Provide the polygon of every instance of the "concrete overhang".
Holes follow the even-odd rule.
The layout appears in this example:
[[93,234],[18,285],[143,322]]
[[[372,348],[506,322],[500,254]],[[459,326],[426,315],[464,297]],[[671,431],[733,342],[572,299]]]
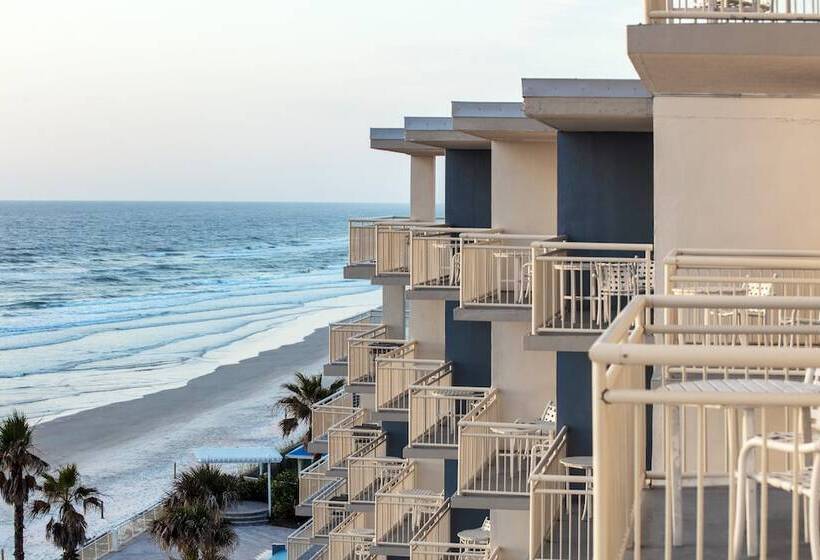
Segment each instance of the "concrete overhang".
[[453,129],[490,140],[525,142],[529,141],[542,142],[554,141],[557,133],[555,129],[539,121],[527,117],[523,110],[523,102],[469,102],[453,101],[452,106]]
[[758,23],[749,22],[740,24],[733,23],[633,25],[627,28],[627,47],[629,56],[643,83],[652,94],[766,95],[785,96],[817,96],[820,92],[820,25],[811,23],[799,24]]
[[405,117],[405,140],[409,142],[418,143],[445,149],[490,149],[490,144],[489,140],[453,129],[453,119],[449,117]]
[[524,114],[560,131],[620,132],[644,132],[652,130],[652,96],[638,80],[606,79],[523,79]]
[[370,128],[370,145],[371,149],[395,152],[409,155],[428,156],[433,156],[444,155],[444,150],[434,146],[409,142],[405,138],[405,130],[402,128]]

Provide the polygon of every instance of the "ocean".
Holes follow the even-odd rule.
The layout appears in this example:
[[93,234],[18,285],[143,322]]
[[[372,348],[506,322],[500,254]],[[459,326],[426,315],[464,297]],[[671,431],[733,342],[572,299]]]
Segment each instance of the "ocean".
[[405,214],[407,208],[399,205],[268,203],[40,202],[0,202],[0,416],[18,408],[39,422],[186,384],[190,379],[280,345],[298,341],[315,328],[363,310],[375,302],[373,287],[366,282],[342,280],[341,271],[347,257],[347,218],[357,216]]

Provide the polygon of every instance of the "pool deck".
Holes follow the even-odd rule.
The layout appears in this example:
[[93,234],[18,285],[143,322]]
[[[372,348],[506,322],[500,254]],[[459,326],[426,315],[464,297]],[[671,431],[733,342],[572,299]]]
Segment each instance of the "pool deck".
[[[253,560],[261,553],[271,551],[271,546],[274,542],[286,544],[287,537],[295,529],[288,527],[279,527],[268,525],[260,525],[258,526],[236,526],[235,530],[239,538],[239,544],[230,557],[234,560]],[[106,556],[106,560],[166,560],[170,557],[158,547],[150,535],[146,533],[141,535],[129,543],[121,550]]]

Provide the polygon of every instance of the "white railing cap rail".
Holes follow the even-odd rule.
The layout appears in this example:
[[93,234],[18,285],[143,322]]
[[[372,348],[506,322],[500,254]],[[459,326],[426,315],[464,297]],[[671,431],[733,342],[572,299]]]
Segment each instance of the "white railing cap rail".
[[723,249],[701,248],[676,248],[669,251],[665,259],[672,259],[676,257],[691,256],[714,256],[737,257],[815,257],[820,258],[820,251],[812,250],[792,250],[770,249]]
[[351,457],[350,459],[356,462],[361,462],[365,463],[369,462],[390,465],[401,466],[405,464],[408,460],[394,457]]
[[312,463],[299,471],[299,475],[313,473],[324,467],[328,466],[328,456],[324,455],[318,460]]
[[489,392],[489,388],[462,386],[448,386],[426,385],[420,385],[416,384],[410,386],[409,389],[419,392],[437,392],[441,394],[429,396],[433,398],[442,398],[447,399],[457,397],[473,396],[477,398],[485,398]]
[[378,217],[354,217],[348,218],[348,222],[375,222],[389,220],[408,220],[411,218],[404,216],[380,216]]
[[376,356],[375,361],[384,363],[393,362],[405,363],[409,365],[430,366],[441,366],[445,364],[444,360],[432,359],[410,358],[393,357],[388,354]]
[[549,241],[536,241],[530,245],[535,248],[552,249],[583,250],[588,251],[602,250],[619,251],[640,251],[645,252],[654,250],[654,245],[650,243],[616,243],[594,242]]
[[440,226],[425,226],[414,228],[414,233],[449,233],[466,234],[471,233],[482,234],[503,233],[503,228],[491,228],[469,227],[460,227]]
[[[811,368],[820,365],[820,348],[744,346],[704,346],[660,343],[652,344],[622,342],[637,319],[642,318],[647,308],[688,309],[805,309],[820,312],[820,298],[774,296],[763,298],[751,296],[708,296],[638,296],[633,298],[592,346],[588,354],[593,361],[617,365],[685,365],[693,367],[739,367],[752,365],[767,368]],[[712,330],[717,334],[722,334],[721,326],[715,325]]]
[[405,228],[426,227],[442,226],[443,222],[435,220],[431,221],[427,220],[399,219],[391,219],[387,220],[375,221],[376,226],[384,226],[388,227],[392,226]]
[[412,342],[405,339],[376,338],[367,338],[367,333],[363,333],[362,335],[356,336],[349,339],[352,344],[353,342],[360,343],[364,343],[381,344],[385,343],[392,344],[400,344],[403,346]]
[[820,253],[812,255],[807,254],[760,255],[743,254],[727,255],[668,255],[664,260],[664,264],[669,265],[695,267],[722,268],[784,269],[796,269],[800,270],[815,269],[820,269]]
[[552,233],[546,234],[524,234],[502,233],[468,233],[459,234],[462,239],[476,239],[480,240],[484,239],[495,240],[510,240],[533,241],[558,241],[565,238],[565,236]]
[[543,457],[536,464],[533,468],[530,477],[530,483],[535,478],[543,475],[543,471],[550,466],[557,457],[557,455],[561,448],[567,444],[567,427],[563,426],[550,443]]
[[694,9],[673,9],[671,10],[653,10],[649,11],[649,16],[650,20],[662,19],[678,19],[695,20],[699,19],[708,20],[738,20],[799,21],[820,21],[820,13],[769,12],[753,11],[737,11],[733,12],[725,11],[710,11]]

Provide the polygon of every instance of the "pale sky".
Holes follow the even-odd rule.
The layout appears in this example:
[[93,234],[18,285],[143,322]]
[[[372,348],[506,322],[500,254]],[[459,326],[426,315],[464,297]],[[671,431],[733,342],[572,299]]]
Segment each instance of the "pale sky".
[[254,200],[407,202],[409,165],[407,156],[369,150],[368,128],[402,126],[403,116],[450,116],[450,101],[520,101],[522,78],[631,78],[636,76],[626,54],[626,24],[641,22],[643,0],[372,0],[104,0],[52,1],[6,0],[0,9],[0,199],[181,200]]

